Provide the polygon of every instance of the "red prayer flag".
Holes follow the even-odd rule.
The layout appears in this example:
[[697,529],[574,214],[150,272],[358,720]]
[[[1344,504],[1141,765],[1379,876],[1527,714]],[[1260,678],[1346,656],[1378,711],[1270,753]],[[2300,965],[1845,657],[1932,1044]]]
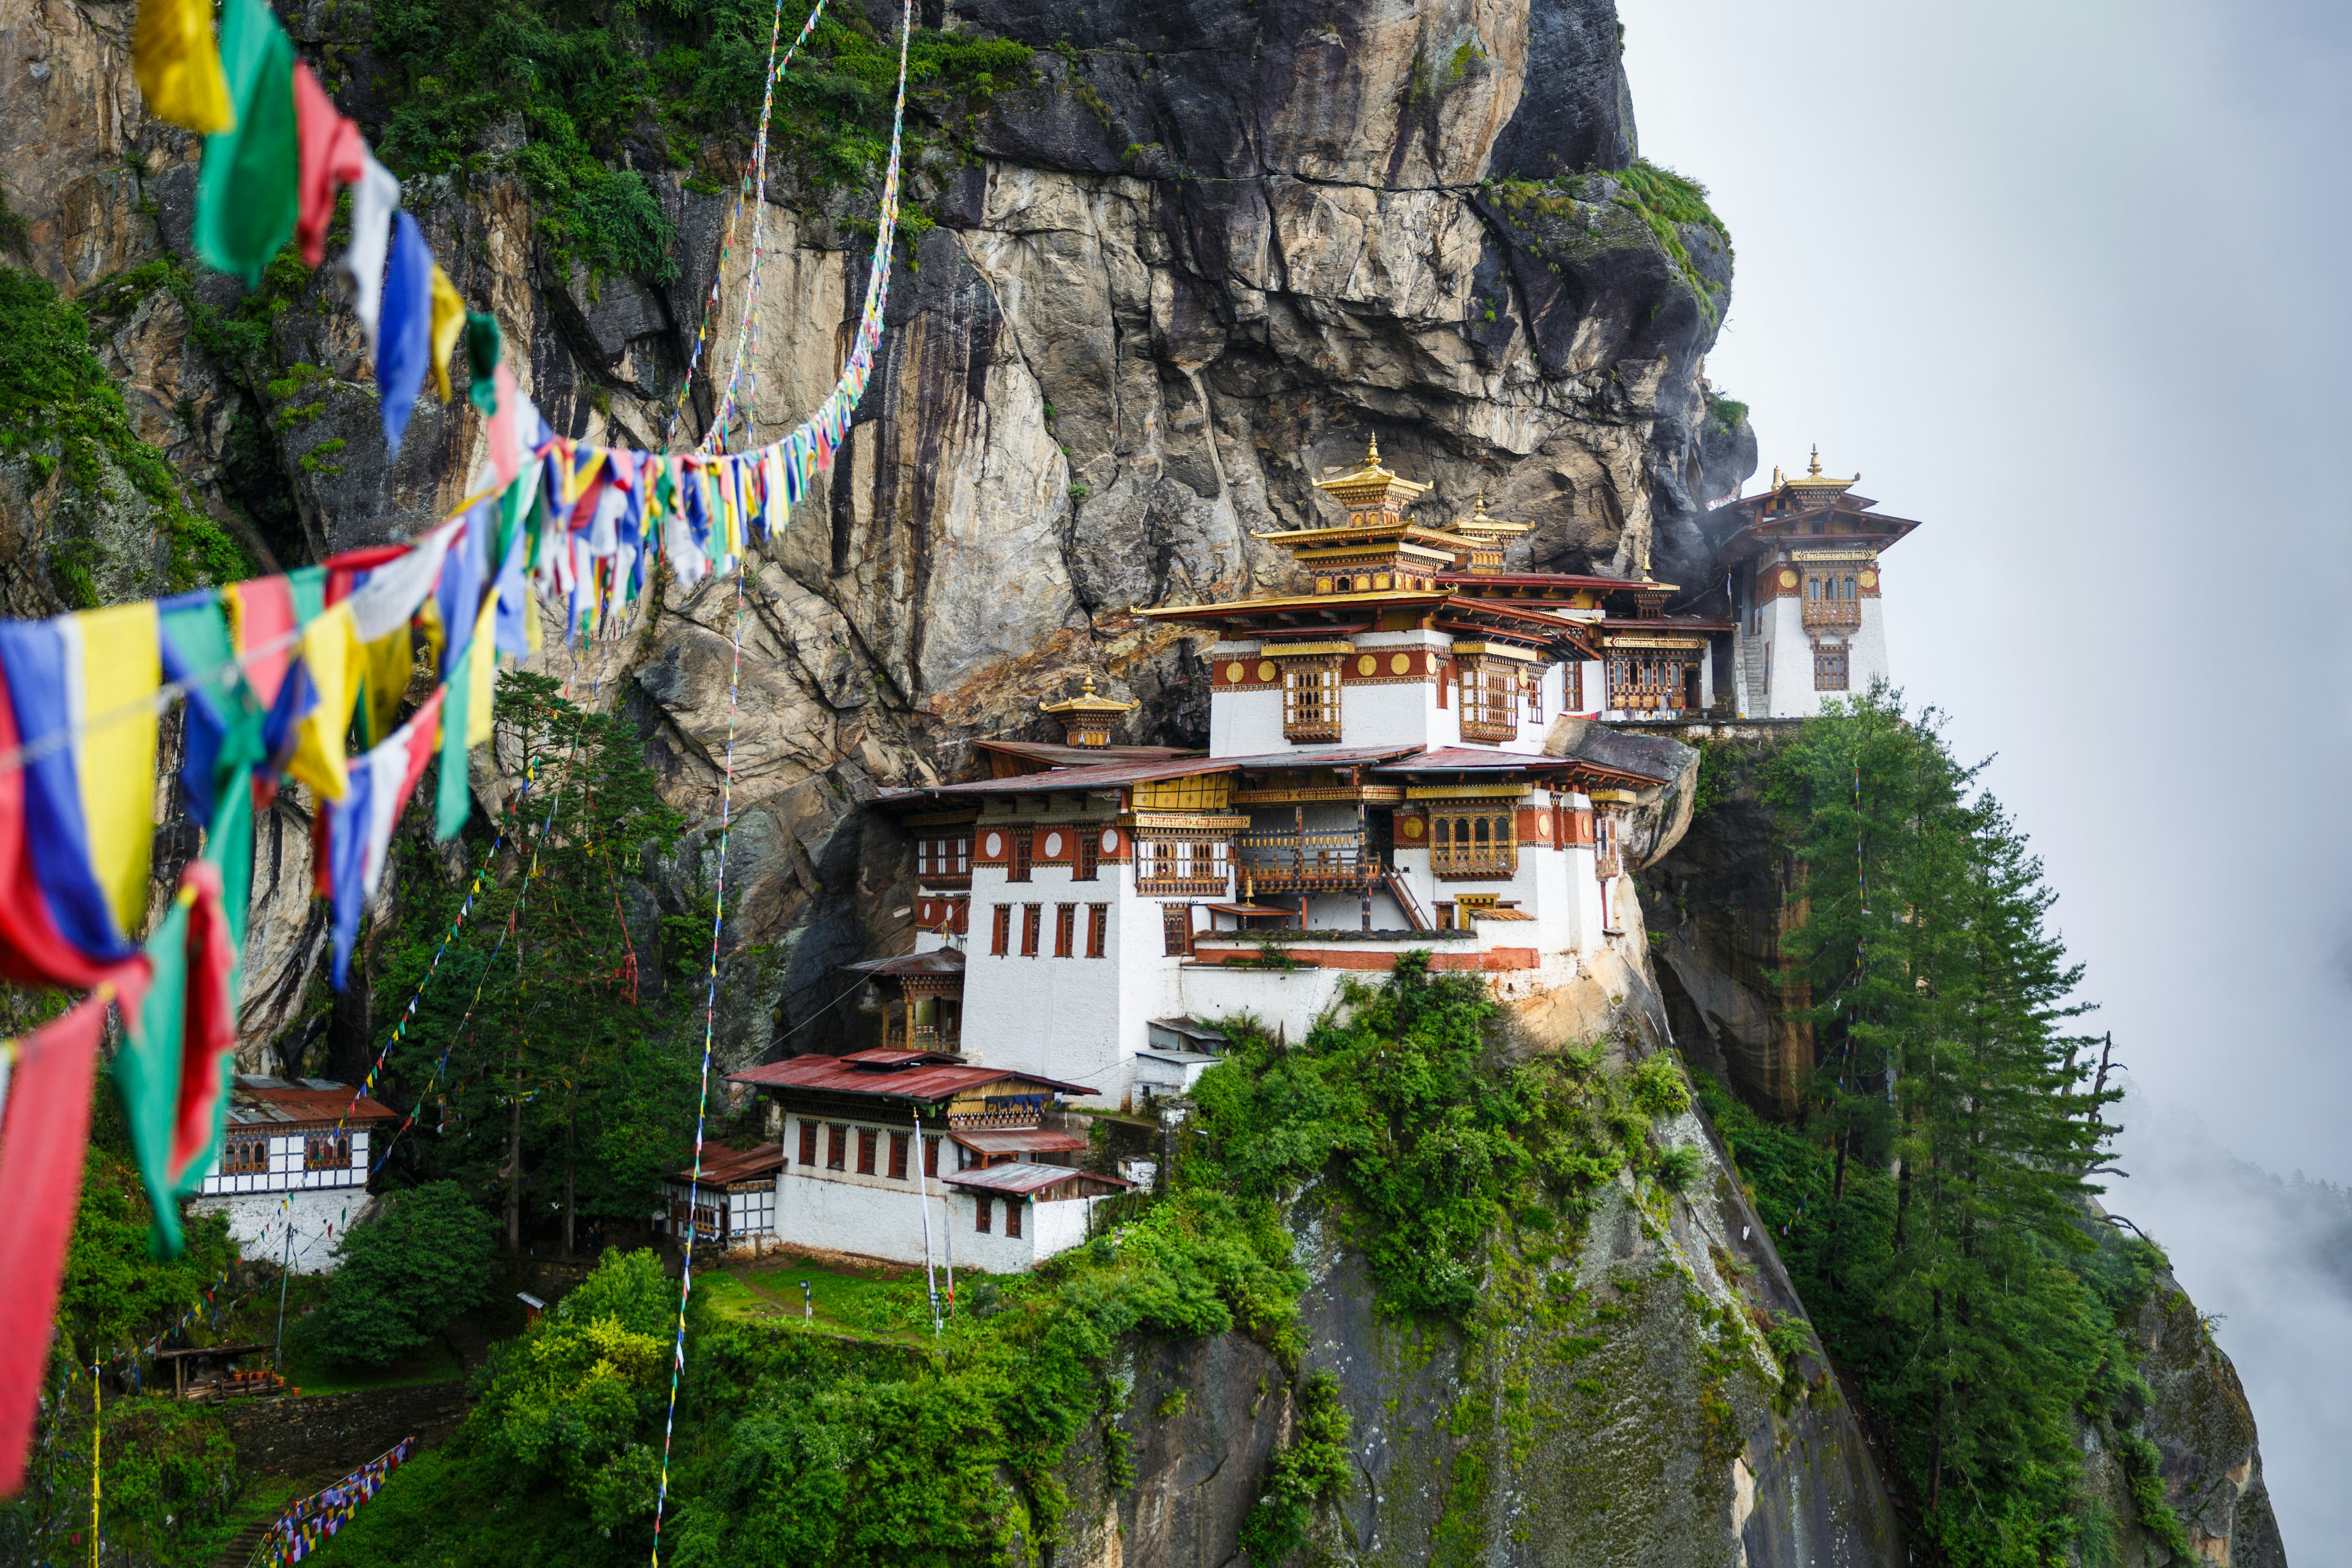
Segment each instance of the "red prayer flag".
[[297,62],[293,71],[299,151],[299,212],[295,235],[306,264],[315,268],[323,260],[324,237],[331,219],[339,186],[358,183],[365,170],[365,145],[357,127],[336,110],[307,63]]
[[167,1178],[176,1186],[185,1180],[193,1164],[212,1150],[219,1126],[223,1058],[236,1050],[236,1016],[229,983],[239,956],[231,941],[219,867],[201,858],[190,862],[182,873],[182,890],[194,894],[184,935],[188,971],[181,1072]]
[[22,1484],[52,1336],[52,1321],[81,1184],[97,1047],[111,992],[103,986],[74,1009],[23,1040],[0,1136],[0,1276],[10,1287],[0,1294],[0,1495],[13,1494]]

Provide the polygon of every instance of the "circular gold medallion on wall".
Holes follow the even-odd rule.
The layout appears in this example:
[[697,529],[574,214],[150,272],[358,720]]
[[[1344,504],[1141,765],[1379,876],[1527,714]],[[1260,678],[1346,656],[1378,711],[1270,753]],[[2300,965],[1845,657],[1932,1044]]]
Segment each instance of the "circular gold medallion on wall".
[[1798,584],[1798,574],[1792,569],[1783,568],[1779,574],[1778,580],[1780,588],[1785,589],[1794,589]]
[[1241,662],[1233,662],[1228,664],[1225,669],[1225,678],[1229,683],[1239,684],[1245,677],[1245,668]]
[[1410,655],[1399,653],[1391,657],[1391,669],[1393,674],[1402,675],[1408,673],[1412,667],[1412,660]]
[[1357,665],[1359,674],[1364,676],[1371,676],[1377,671],[1378,662],[1374,656],[1365,655],[1359,658]]
[[1276,676],[1276,667],[1270,661],[1263,661],[1258,665],[1256,672],[1257,679],[1262,682],[1271,682]]

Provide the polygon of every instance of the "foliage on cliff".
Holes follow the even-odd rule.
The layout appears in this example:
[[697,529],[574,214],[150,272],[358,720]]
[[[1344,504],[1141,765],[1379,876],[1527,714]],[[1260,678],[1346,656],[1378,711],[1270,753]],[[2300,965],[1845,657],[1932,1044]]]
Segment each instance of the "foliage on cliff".
[[1773,758],[1765,779],[1806,915],[1786,940],[1788,995],[1814,1027],[1821,1062],[1803,1124],[1772,1127],[1716,1092],[1709,1102],[1830,1351],[1885,1420],[1926,1541],[1944,1563],[2005,1565],[2059,1562],[2069,1549],[2095,1551],[2110,1526],[2081,1494],[2080,1419],[2126,1430],[2145,1396],[2126,1326],[2147,1284],[2154,1249],[2092,1234],[2084,1203],[2111,1131],[2070,1026],[2080,974],[2046,923],[2053,898],[2021,835],[1944,743],[1930,714],[1913,721],[1882,690],[1812,720]]
[[[110,600],[236,580],[253,570],[244,552],[219,526],[189,505],[163,454],[140,438],[131,424],[119,387],[91,350],[89,321],[76,304],[61,298],[47,280],[31,272],[0,265],[0,458],[23,458],[28,468],[27,491],[56,485],[60,498],[43,542],[56,595],[69,608],[94,608]],[[110,594],[98,571],[110,552],[124,553],[129,580]]]
[[[1246,1333],[1298,1380],[1302,1288],[1283,1207],[1312,1183],[1369,1251],[1385,1305],[1396,1313],[1452,1315],[1471,1301],[1508,1205],[1538,1187],[1572,1213],[1627,1163],[1664,1168],[1651,1142],[1656,1117],[1681,1111],[1687,1095],[1670,1060],[1614,1071],[1590,1052],[1517,1067],[1501,1061],[1484,1038],[1493,1005],[1476,983],[1409,963],[1297,1046],[1236,1024],[1233,1057],[1210,1072],[1166,1196],[1031,1276],[960,1279],[961,1304],[935,1342],[920,1281],[874,1289],[857,1322],[824,1329],[758,1308],[730,1279],[698,1277],[671,1471],[663,1553],[679,1568],[751,1561],[783,1565],[998,1562],[1065,1539],[1073,1457],[1097,1455],[1109,1486],[1125,1485],[1132,1425],[1142,1418],[1118,1368],[1136,1341]],[[406,1468],[324,1555],[329,1563],[639,1561],[649,1546],[677,1296],[649,1254],[609,1254],[589,1283],[492,1362],[476,1411],[450,1447]],[[1295,1440],[1276,1457],[1243,1533],[1255,1560],[1274,1561],[1302,1538],[1317,1501],[1349,1483],[1348,1415],[1326,1384],[1299,1380]]]

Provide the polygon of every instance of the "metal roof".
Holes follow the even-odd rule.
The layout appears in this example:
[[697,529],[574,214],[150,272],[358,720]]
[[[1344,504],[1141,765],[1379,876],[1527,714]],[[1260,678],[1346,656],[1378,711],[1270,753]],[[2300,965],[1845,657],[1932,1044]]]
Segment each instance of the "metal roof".
[[1167,760],[1200,754],[1197,748],[1115,745],[1082,747],[1062,743],[976,739],[969,742],[977,749],[1025,760],[1037,761],[1058,766],[1096,765],[1108,762]]
[[944,948],[919,953],[903,954],[887,958],[863,961],[842,965],[843,970],[883,976],[962,974],[966,967],[964,952],[960,949]]
[[[739,1151],[726,1149],[706,1150],[699,1181],[705,1186],[720,1186],[775,1173],[782,1168],[787,1161],[781,1142],[760,1145],[750,1150]],[[684,1183],[695,1181],[695,1173],[691,1167],[675,1173],[674,1180]]]
[[1186,1015],[1169,1018],[1148,1019],[1148,1026],[1159,1028],[1189,1039],[1229,1044],[1229,1037],[1221,1031],[1202,1024],[1190,1016]]
[[344,1121],[356,1122],[394,1119],[397,1113],[364,1095],[356,1095],[352,1086],[313,1078],[292,1081],[272,1077],[240,1075],[234,1079],[226,1119],[232,1125],[251,1126]]
[[981,1192],[1026,1195],[1071,1179],[1099,1183],[1118,1187],[1129,1187],[1134,1184],[1123,1178],[1066,1166],[1023,1163],[1007,1163],[942,1174],[942,1182]]
[[1234,771],[1351,766],[1400,757],[1419,748],[1406,745],[1307,748],[1285,752],[1236,757],[1202,757],[1055,769],[1042,773],[927,787],[905,787],[878,791],[876,801],[887,805],[913,805],[937,798],[1009,794],[1066,794],[1113,789],[1130,784]]
[[949,1133],[953,1142],[975,1152],[990,1155],[1031,1152],[1060,1152],[1083,1151],[1090,1146],[1088,1140],[1082,1135],[1043,1127],[1034,1129],[953,1130]]
[[1404,773],[1475,771],[1510,771],[1521,769],[1559,769],[1576,766],[1576,759],[1551,757],[1538,753],[1521,753],[1480,747],[1439,747],[1374,769],[1379,773]]
[[[936,1055],[925,1052],[915,1065],[897,1066],[888,1062],[817,1055],[803,1056],[728,1075],[727,1080],[760,1089],[927,1102],[943,1100],[968,1090],[1002,1081],[1029,1085],[1040,1089],[1082,1096],[1095,1095],[1094,1089],[1003,1068],[941,1061]],[[860,1058],[899,1054],[870,1052],[859,1054]]]

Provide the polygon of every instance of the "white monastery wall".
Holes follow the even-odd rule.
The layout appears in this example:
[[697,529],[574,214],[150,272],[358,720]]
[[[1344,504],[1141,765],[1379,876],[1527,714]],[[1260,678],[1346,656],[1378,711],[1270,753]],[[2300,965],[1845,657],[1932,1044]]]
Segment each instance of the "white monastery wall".
[[1849,658],[1849,697],[1858,697],[1868,690],[1874,680],[1884,679],[1892,683],[1893,679],[1886,648],[1883,598],[1865,597],[1859,600],[1860,626],[1851,640]]
[[288,1258],[288,1221],[292,1225],[290,1271],[297,1274],[323,1274],[334,1271],[341,1265],[333,1247],[349,1228],[364,1218],[374,1201],[362,1187],[351,1186],[339,1189],[307,1190],[226,1196],[197,1196],[188,1203],[192,1214],[226,1214],[230,1237],[243,1258],[277,1264]]
[[[1341,984],[1350,972],[1318,968],[1276,971],[1195,963],[1181,971],[1186,1012],[1209,1024],[1248,1014],[1267,1032],[1280,1031],[1293,1044],[1305,1039],[1318,1019],[1336,1002]],[[1378,980],[1377,973],[1361,977]]]

